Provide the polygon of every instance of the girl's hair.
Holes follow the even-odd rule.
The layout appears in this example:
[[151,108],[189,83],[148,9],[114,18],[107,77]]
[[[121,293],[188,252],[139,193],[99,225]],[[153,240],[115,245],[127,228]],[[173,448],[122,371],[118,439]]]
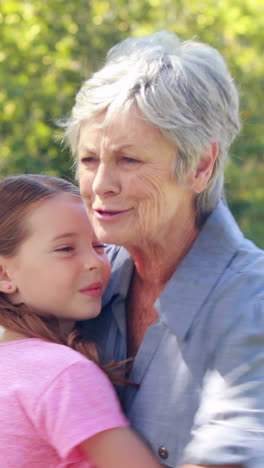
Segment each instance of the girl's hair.
[[[24,175],[8,177],[0,182],[0,255],[8,257],[14,256],[17,252],[21,244],[26,240],[30,233],[27,224],[27,218],[28,214],[37,207],[38,203],[46,199],[52,198],[60,193],[68,193],[80,198],[80,194],[79,189],[68,181],[58,178],[48,176],[27,174]],[[24,303],[16,305],[11,303],[8,296],[0,291],[0,325],[14,332],[33,338],[41,338],[53,342],[66,345],[78,351],[97,364],[108,374],[113,383],[123,383],[123,379],[119,378],[119,372],[114,372],[121,364],[111,363],[104,366],[100,365],[99,361],[98,352],[95,343],[86,341],[82,335],[80,327],[77,322],[74,329],[66,336],[60,328],[59,323],[56,317],[44,317],[38,315],[31,310]]]

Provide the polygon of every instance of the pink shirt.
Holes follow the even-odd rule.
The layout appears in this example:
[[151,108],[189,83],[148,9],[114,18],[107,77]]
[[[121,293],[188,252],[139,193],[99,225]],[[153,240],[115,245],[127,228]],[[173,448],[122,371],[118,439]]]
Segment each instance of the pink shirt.
[[26,339],[22,340],[0,343],[0,454],[1,466],[8,468],[60,468],[64,467],[79,468],[92,468],[93,464],[85,458],[78,446],[84,440],[102,431],[116,427],[127,426],[127,421],[122,413],[113,388],[105,374],[93,363],[77,352],[65,346],[36,339]]

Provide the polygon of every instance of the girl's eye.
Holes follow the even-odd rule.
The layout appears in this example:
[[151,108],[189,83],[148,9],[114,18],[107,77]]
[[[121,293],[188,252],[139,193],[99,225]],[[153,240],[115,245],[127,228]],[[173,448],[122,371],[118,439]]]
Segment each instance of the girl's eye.
[[56,252],[72,252],[74,249],[74,247],[70,246],[66,246],[59,248],[55,249]]

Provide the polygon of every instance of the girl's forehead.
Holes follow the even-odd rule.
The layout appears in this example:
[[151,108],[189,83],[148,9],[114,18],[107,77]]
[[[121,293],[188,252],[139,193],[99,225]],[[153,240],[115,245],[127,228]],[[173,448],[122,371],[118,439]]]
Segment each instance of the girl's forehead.
[[32,202],[25,211],[25,221],[30,218],[35,214],[33,213],[38,213],[48,211],[54,207],[62,206],[65,204],[70,204],[78,206],[84,205],[81,196],[70,192],[57,192],[52,194],[51,194],[40,199]]
[[62,192],[39,202],[35,204],[32,210],[28,214],[26,221],[31,228],[40,227],[46,231],[50,228],[55,227],[74,226],[77,222],[79,227],[81,223],[92,229],[86,211],[85,205],[80,197],[70,193]]

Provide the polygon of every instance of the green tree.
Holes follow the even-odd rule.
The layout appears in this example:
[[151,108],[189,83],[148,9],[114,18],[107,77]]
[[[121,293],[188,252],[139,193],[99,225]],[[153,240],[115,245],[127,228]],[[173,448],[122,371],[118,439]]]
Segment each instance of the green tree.
[[224,56],[240,89],[243,130],[232,148],[232,161],[227,169],[226,190],[229,203],[244,232],[259,245],[264,246],[262,227],[264,219],[264,162],[263,158],[264,142],[263,124],[264,120],[263,94],[264,84],[264,8],[258,0],[235,0],[230,4],[229,0],[193,0],[189,2],[181,0],[134,0],[130,2],[123,0],[76,0],[70,3],[63,0],[0,0],[0,102],[1,106],[0,127],[1,148],[0,161],[0,176],[24,172],[40,172],[72,178],[69,160],[69,152],[63,148],[56,120],[68,115],[74,102],[74,97],[83,80],[103,63],[105,52],[115,43],[129,35],[138,36],[162,29],[167,29],[178,34],[183,39],[195,38],[208,43],[217,48]]

